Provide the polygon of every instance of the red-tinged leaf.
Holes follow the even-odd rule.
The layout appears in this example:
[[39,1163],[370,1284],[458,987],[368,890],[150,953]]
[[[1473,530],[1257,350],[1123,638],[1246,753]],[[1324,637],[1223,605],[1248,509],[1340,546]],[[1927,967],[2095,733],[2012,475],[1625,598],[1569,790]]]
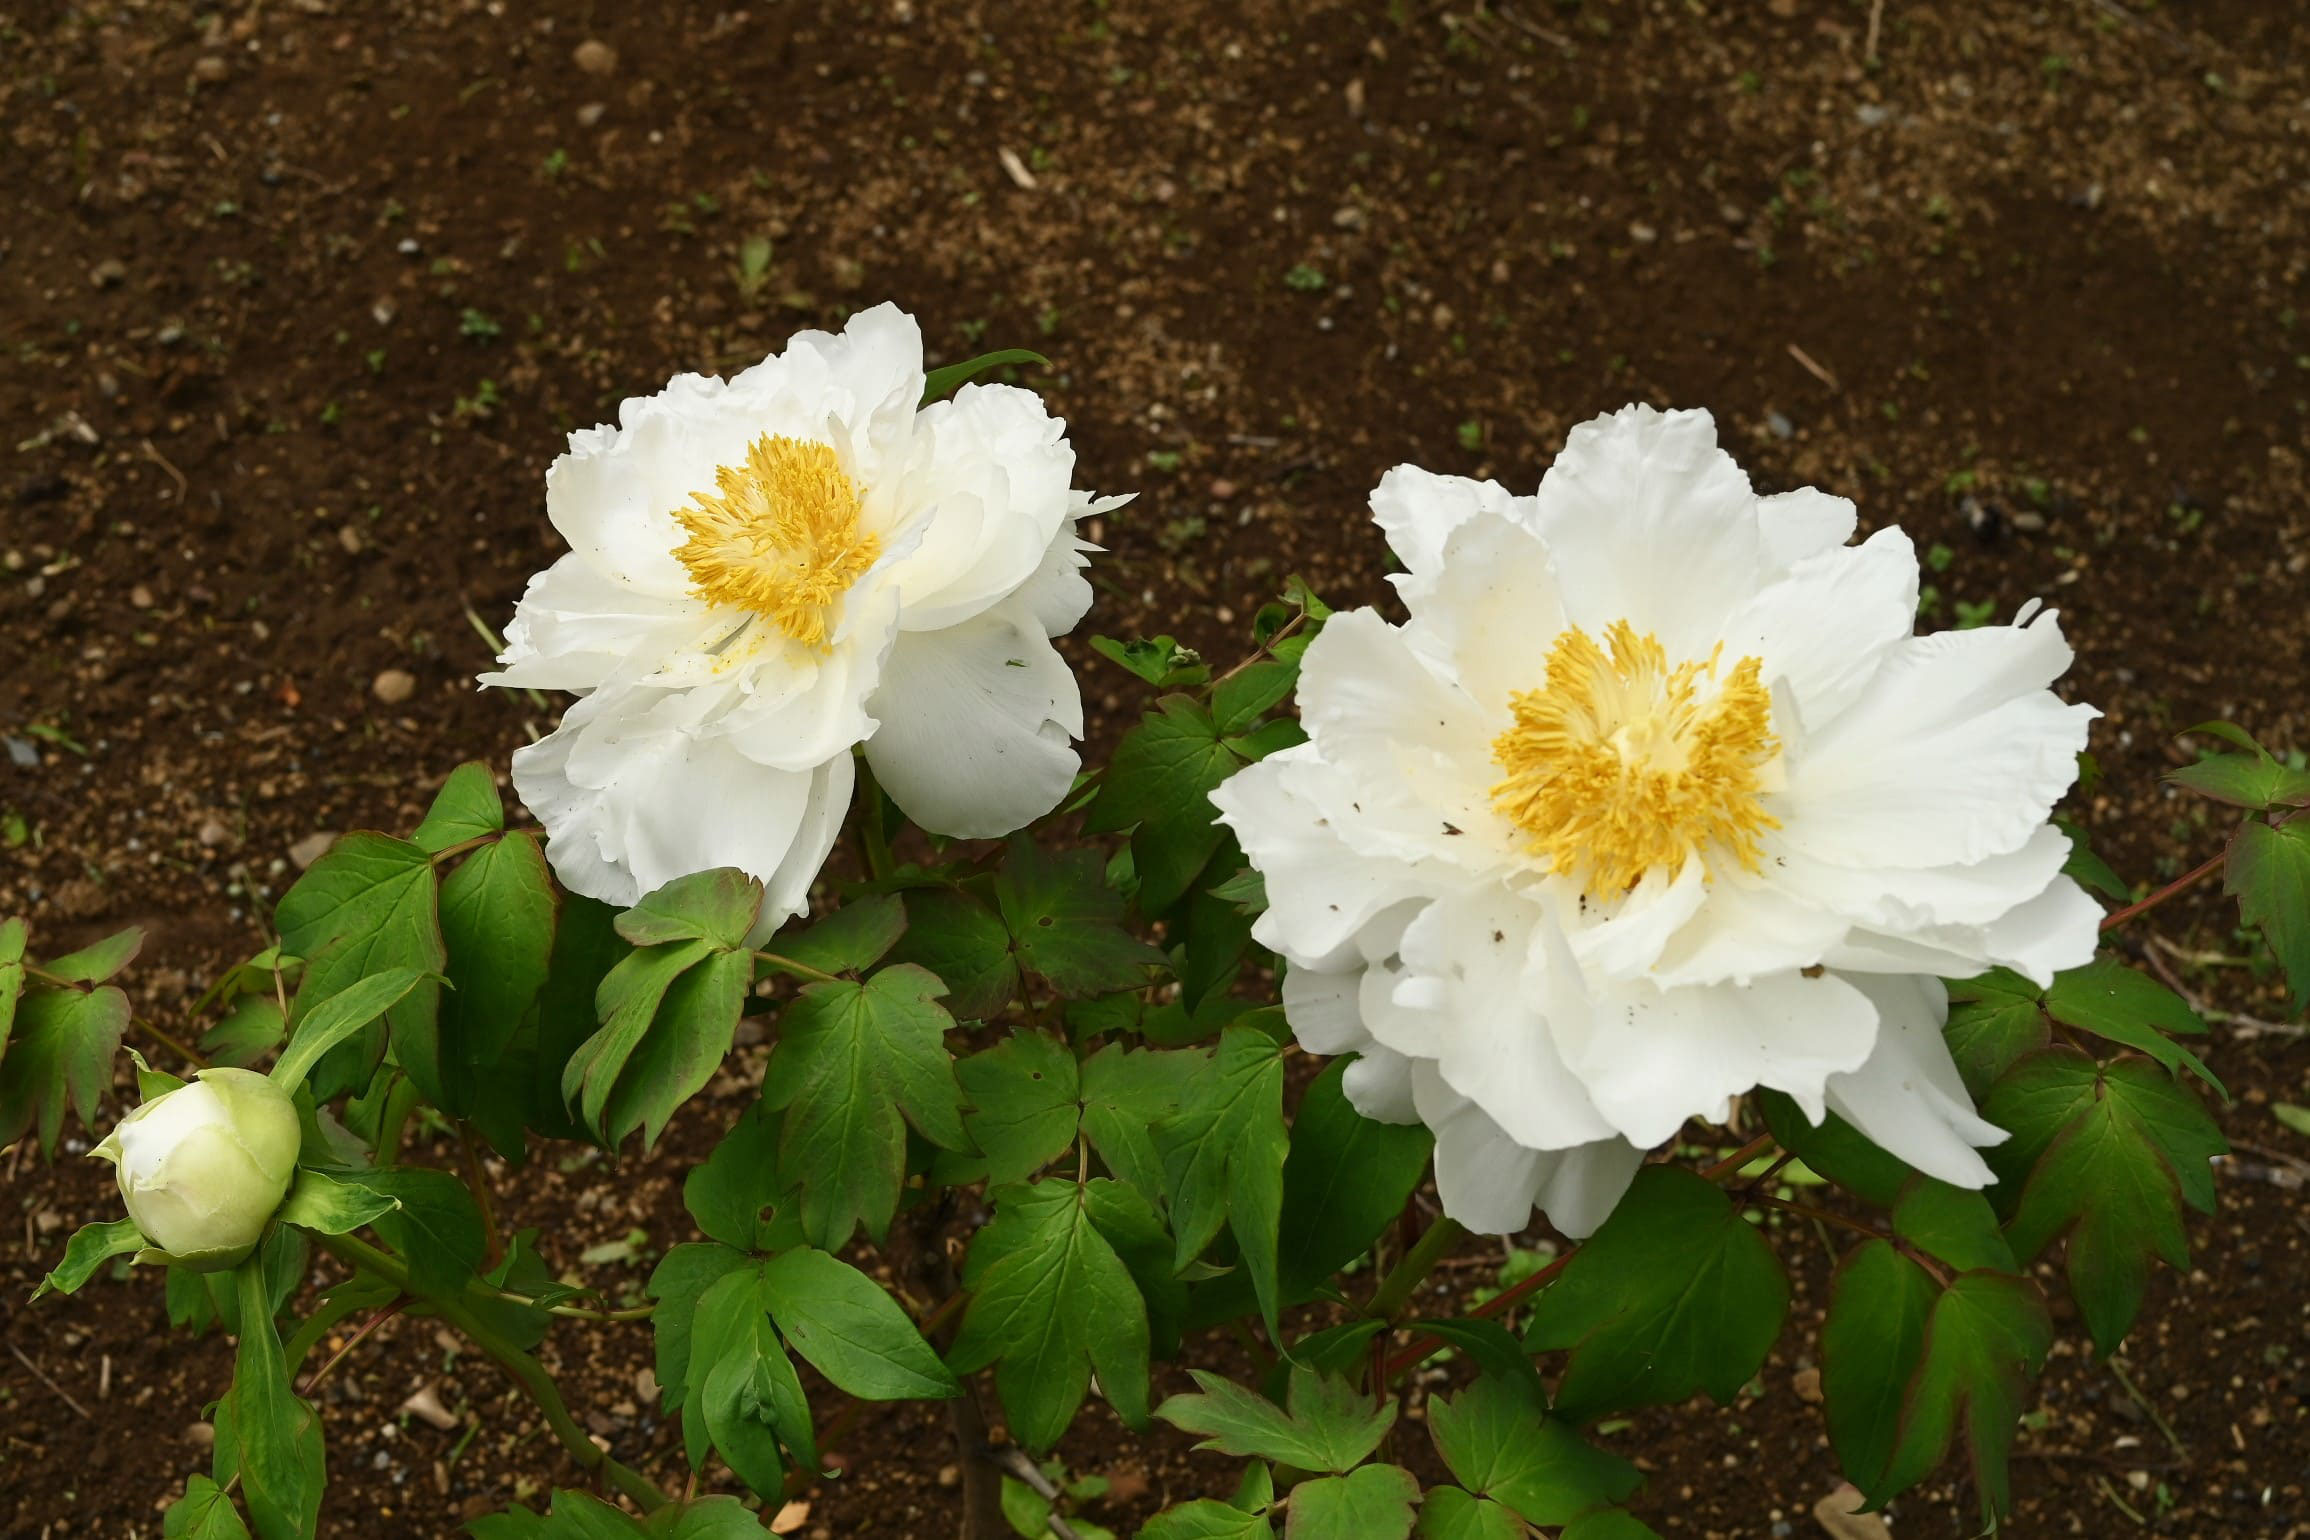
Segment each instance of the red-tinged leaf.
[[2251,820],[2240,828],[2231,843],[2225,870],[2225,889],[2238,900],[2242,920],[2260,928],[2284,970],[2292,991],[2295,1010],[2310,1006],[2310,819],[2299,818],[2279,826]]

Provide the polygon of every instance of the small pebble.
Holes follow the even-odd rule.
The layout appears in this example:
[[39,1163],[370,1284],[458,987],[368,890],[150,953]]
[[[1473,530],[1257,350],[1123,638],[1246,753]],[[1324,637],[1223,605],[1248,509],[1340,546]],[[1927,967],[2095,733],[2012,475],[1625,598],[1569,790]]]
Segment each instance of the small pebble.
[[598,76],[608,76],[616,71],[619,60],[618,53],[613,47],[597,39],[587,39],[576,46],[572,56],[577,67],[585,73]]
[[302,838],[289,847],[288,855],[292,863],[300,870],[308,869],[333,846],[339,836],[333,831],[320,831]]
[[416,691],[417,681],[409,671],[391,667],[378,673],[372,682],[371,691],[377,700],[389,706],[400,705],[411,699]]
[[608,104],[596,101],[581,105],[576,111],[576,120],[579,126],[590,129],[596,126],[606,114]]
[[1766,420],[1767,429],[1778,439],[1787,440],[1793,436],[1794,429],[1792,421],[1779,411],[1769,411]]
[[41,762],[41,756],[36,744],[26,739],[10,736],[3,739],[9,761],[17,768],[28,769],[37,768]]
[[348,524],[341,527],[338,533],[338,542],[347,554],[356,555],[363,549],[364,541],[360,530],[354,525]]
[[133,607],[139,610],[149,609],[154,605],[155,599],[149,587],[140,583],[132,587],[129,596],[129,601]]
[[89,278],[92,285],[100,289],[113,287],[124,281],[127,275],[126,264],[117,258],[107,258],[97,263],[90,269]]
[[206,84],[220,84],[230,76],[230,65],[223,56],[211,54],[203,56],[194,63],[192,72],[196,81]]
[[214,848],[223,844],[230,838],[230,829],[221,819],[211,818],[202,823],[195,837],[203,847]]

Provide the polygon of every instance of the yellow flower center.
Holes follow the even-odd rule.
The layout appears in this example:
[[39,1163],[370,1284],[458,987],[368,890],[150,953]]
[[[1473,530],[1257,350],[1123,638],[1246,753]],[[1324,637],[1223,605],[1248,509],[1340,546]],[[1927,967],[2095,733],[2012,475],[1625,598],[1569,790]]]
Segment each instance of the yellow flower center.
[[673,515],[691,537],[674,553],[691,574],[695,594],[712,605],[749,610],[794,640],[825,651],[835,603],[880,555],[879,537],[861,529],[861,498],[829,445],[768,434],[753,440],[742,463],[717,468],[715,493],[699,492]]
[[1497,810],[1531,837],[1531,850],[1559,874],[1579,876],[1591,895],[1616,898],[1654,868],[1675,875],[1707,846],[1720,847],[1751,872],[1760,868],[1759,833],[1779,825],[1761,806],[1760,771],[1780,750],[1771,730],[1769,692],[1760,682],[1761,659],[1747,656],[1719,680],[1720,644],[1705,662],[1686,661],[1671,668],[1656,636],[1638,635],[1624,619],[1606,628],[1604,648],[1577,626],[1561,633],[1548,652],[1545,687],[1511,696],[1515,725],[1494,741],[1494,758],[1506,775],[1490,792]]

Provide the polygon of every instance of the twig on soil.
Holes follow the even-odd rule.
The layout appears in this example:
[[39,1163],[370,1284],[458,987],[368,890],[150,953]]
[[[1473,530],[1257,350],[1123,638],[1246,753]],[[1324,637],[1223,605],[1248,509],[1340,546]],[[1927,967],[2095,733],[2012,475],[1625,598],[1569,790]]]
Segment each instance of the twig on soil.
[[176,483],[180,507],[189,496],[189,480],[183,472],[158,450],[148,436],[141,441],[141,448],[144,454],[168,474]]
[[2130,1399],[2149,1417],[2178,1457],[2187,1465],[2193,1461],[2187,1446],[2181,1441],[2168,1420],[2137,1387],[2119,1359],[2113,1356],[2107,1362],[2110,1370]]
[[92,1420],[89,1412],[19,1348],[11,1342],[8,1349],[31,1373],[56,1394],[83,1420]]
[[1789,354],[1800,366],[1833,391],[1841,390],[1837,377],[1831,371],[1814,359],[1800,346],[1792,341],[1786,345]]
[[[1014,1445],[986,1451],[986,1457],[1032,1488],[1047,1502],[1056,1504],[1062,1495],[1059,1488]],[[1062,1540],[1082,1540],[1081,1534],[1054,1510],[1047,1516],[1046,1525],[1048,1532]]]
[[1868,23],[1863,54],[1864,62],[1877,61],[1884,5],[1884,0],[1873,0]]

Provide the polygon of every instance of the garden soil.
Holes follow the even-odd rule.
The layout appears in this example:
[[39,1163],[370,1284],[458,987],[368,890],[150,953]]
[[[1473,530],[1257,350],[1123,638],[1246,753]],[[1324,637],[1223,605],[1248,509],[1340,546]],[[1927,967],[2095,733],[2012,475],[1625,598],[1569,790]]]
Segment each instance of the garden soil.
[[[744,8],[387,0],[0,0],[0,900],[50,953],[131,922],[151,937],[131,977],[142,1011],[181,1033],[201,983],[264,942],[268,908],[330,832],[408,828],[446,771],[548,731],[558,702],[473,687],[524,580],[561,549],[542,512],[542,472],[564,437],[681,370],[727,371],[884,297],[921,315],[934,360],[1023,345],[1052,360],[1028,377],[1072,423],[1084,485],[1139,497],[1102,523],[1095,631],[1177,636],[1232,661],[1254,607],[1296,571],[1338,601],[1386,601],[1366,491],[1400,460],[1531,488],[1571,424],[1631,400],[1707,408],[1763,489],[1818,484],[1909,530],[1928,561],[1928,626],[2059,605],[2106,777],[2074,810],[2130,879],[2170,877],[2216,848],[2217,824],[2158,787],[2183,727],[2229,717],[2283,750],[2310,747],[2305,419],[2310,412],[2310,25],[2289,0],[1250,0],[758,1]],[[2143,1331],[2106,1365],[2069,1318],[2015,1452],[2016,1535],[2310,1536],[2310,1143],[2272,1109],[2310,1102],[2310,1054],[2257,953],[2212,901],[2161,908],[2129,942],[2215,1015],[2207,1058],[2232,1089],[2219,1216],[2192,1224],[2197,1269],[2160,1279]],[[61,1163],[0,1156],[0,1533],[17,1540],[145,1537],[206,1452],[230,1345],[167,1330],[153,1272],[27,1306],[72,1229],[115,1208],[77,1130]],[[424,1321],[396,1318],[351,1346],[323,1384],[332,1469],[323,1535],[405,1540],[580,1478],[493,1369]],[[1637,1511],[1671,1540],[1878,1535],[1815,1517],[1839,1477],[1820,1427],[1813,1342],[1831,1260],[1823,1237],[1792,1232],[1796,1329],[1732,1411],[1668,1408],[1598,1434],[1652,1472]],[[548,1151],[497,1191],[557,1266],[624,1300],[686,1229],[678,1179],[751,1093],[757,1043],[644,1159]],[[806,1537],[952,1535],[961,1458],[935,1409],[849,1409],[821,1400],[840,1470],[780,1519]],[[678,1437],[656,1407],[646,1326],[564,1330],[551,1349],[583,1421],[622,1458],[679,1487]],[[1099,1411],[1062,1448],[1070,1472],[1109,1480],[1081,1517],[1124,1530],[1162,1503],[1224,1488],[1234,1463],[1126,1434]],[[1971,1534],[1974,1497],[1953,1469],[1892,1507],[1900,1537]],[[1143,705],[1138,683],[1075,645],[1101,745]],[[1495,1281],[1498,1246],[1470,1242],[1437,1277],[1452,1294]]]

